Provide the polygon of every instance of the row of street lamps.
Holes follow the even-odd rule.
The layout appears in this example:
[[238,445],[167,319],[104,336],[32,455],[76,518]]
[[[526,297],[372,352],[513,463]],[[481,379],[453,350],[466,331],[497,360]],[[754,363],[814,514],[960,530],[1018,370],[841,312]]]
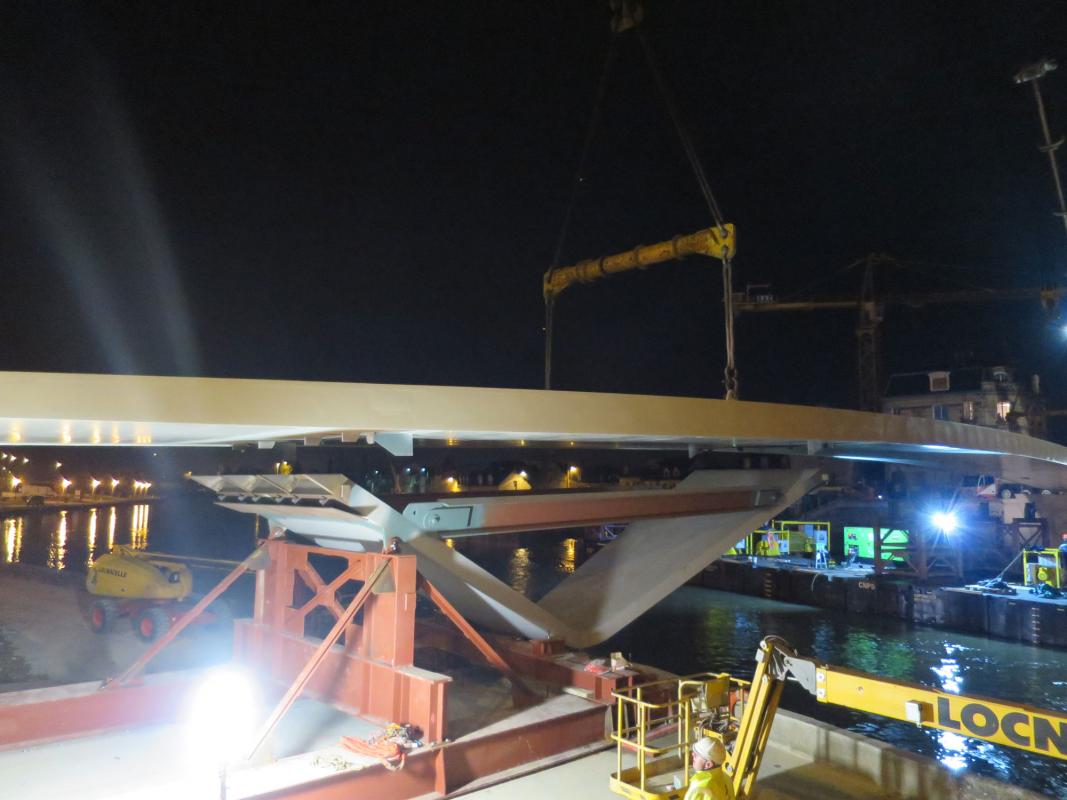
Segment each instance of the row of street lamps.
[[[141,495],[146,495],[153,483],[145,481],[134,480],[132,484],[134,496]],[[60,475],[58,482],[60,487],[60,494],[64,494],[73,485],[73,481]],[[23,479],[11,473],[9,480],[11,491],[16,490],[18,486],[24,483]],[[104,481],[94,478],[89,479],[90,492],[93,496]],[[122,482],[119,478],[111,477],[110,482],[112,496]]]

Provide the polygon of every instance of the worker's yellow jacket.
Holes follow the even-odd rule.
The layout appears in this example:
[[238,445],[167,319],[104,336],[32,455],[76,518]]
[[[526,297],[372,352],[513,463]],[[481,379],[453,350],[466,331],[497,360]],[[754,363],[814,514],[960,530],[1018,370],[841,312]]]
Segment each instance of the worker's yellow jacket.
[[693,774],[684,800],[736,800],[732,784],[721,768],[721,766],[711,770],[697,772]]

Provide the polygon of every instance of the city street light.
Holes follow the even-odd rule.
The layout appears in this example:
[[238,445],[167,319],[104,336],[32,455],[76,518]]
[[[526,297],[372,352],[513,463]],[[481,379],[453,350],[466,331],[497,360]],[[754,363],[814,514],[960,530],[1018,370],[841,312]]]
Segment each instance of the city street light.
[[91,490],[91,494],[95,495],[95,493],[101,482],[100,480],[93,478],[90,480]]
[[117,487],[120,483],[119,479],[113,477],[110,482],[112,494],[116,491]]
[[60,479],[61,490],[61,494],[65,494],[67,489],[71,484],[73,482],[65,478]]

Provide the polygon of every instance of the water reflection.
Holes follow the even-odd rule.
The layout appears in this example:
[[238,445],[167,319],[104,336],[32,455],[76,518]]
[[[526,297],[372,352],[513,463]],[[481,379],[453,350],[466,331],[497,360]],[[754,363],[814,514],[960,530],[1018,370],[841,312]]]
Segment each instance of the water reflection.
[[520,547],[515,549],[508,564],[508,572],[507,581],[513,589],[521,593],[526,594],[530,581],[531,563],[529,550],[525,547]]
[[833,630],[833,635],[821,641],[817,640],[815,652],[823,652],[837,648],[836,641],[843,632],[845,638],[842,650],[846,661],[850,667],[886,677],[908,679],[914,674],[914,655],[907,643],[893,640],[887,640],[877,633],[853,627],[847,627],[842,631]]
[[134,549],[144,549],[147,547],[148,535],[149,513],[150,506],[146,504],[141,504],[133,507],[131,515],[130,542],[130,546]]
[[583,538],[563,531],[529,534],[502,534],[484,537],[468,537],[445,543],[454,548],[506,583],[512,588],[535,601],[542,597],[563,578],[577,571],[587,556]]
[[559,548],[560,552],[557,561],[557,569],[564,574],[572,574],[576,568],[576,558],[577,540],[574,538],[566,538],[560,544]]
[[939,761],[949,769],[958,770],[965,768],[968,762],[966,755],[968,747],[968,740],[957,734],[947,731],[937,731],[935,737],[940,748]]
[[88,526],[88,545],[87,552],[86,567],[91,567],[95,559],[96,535],[98,510],[94,508],[90,510]]
[[961,689],[962,680],[960,676],[960,667],[958,663],[955,659],[942,658],[939,665],[932,666],[931,671],[938,677],[942,690],[950,693],[959,694]]
[[47,565],[51,569],[61,570],[65,568],[64,559],[66,551],[68,528],[68,511],[64,510],[59,512],[57,524],[50,541]]
[[14,519],[7,519],[3,521],[4,537],[4,564],[10,564],[18,563],[20,561],[22,546],[23,522],[23,518],[19,517]]
[[[24,513],[0,519],[0,564],[24,563],[56,570],[71,570],[83,572],[101,556],[112,551],[116,544],[125,544],[143,550],[151,546],[150,504],[143,504],[105,507],[96,506],[83,508]],[[184,524],[181,528],[182,538],[188,540],[188,529]]]

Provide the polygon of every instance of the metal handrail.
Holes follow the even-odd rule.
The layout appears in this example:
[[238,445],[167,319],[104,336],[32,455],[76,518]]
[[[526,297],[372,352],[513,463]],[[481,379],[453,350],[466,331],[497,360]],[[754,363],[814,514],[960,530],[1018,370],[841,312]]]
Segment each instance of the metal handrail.
[[[616,726],[610,738],[617,743],[617,779],[622,780],[623,768],[622,763],[623,749],[635,751],[638,770],[637,788],[644,793],[647,788],[647,769],[650,762],[664,756],[677,754],[682,762],[684,778],[687,784],[690,776],[689,751],[694,722],[692,701],[706,694],[707,687],[716,683],[727,693],[733,690],[744,693],[749,686],[749,682],[736,679],[725,673],[705,672],[622,688],[612,692],[616,702]],[[676,727],[676,741],[661,746],[650,745],[648,740],[650,731],[662,731],[665,735],[672,726]],[[672,690],[665,700],[647,700],[649,692],[668,689]]]

